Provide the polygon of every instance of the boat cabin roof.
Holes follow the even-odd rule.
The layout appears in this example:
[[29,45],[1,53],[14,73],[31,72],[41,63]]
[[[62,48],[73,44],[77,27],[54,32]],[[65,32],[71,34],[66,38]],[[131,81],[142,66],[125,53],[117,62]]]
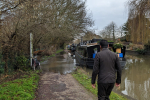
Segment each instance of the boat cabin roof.
[[[79,48],[78,51],[83,50],[83,48],[85,53],[83,54],[88,54],[87,55],[88,58],[92,58],[93,57],[94,49],[97,48],[97,52],[100,52],[100,45],[82,45],[77,48]],[[83,56],[84,56],[85,55],[83,55]]]

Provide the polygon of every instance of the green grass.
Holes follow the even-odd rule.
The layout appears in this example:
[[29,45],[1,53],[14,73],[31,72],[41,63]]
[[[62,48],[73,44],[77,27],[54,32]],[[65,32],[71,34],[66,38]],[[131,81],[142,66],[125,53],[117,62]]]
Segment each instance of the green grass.
[[27,73],[27,75],[22,76],[18,79],[11,81],[0,84],[0,100],[33,100],[35,97],[35,92],[37,88],[39,79],[39,74],[38,76],[39,71],[31,71]]
[[[87,75],[83,74],[78,68],[77,72],[76,72],[72,74],[74,78],[88,90],[94,94],[97,95],[97,90],[98,92],[97,88],[97,84],[95,90],[93,87],[92,89],[91,82],[91,77],[90,79]],[[124,97],[113,92],[111,92],[110,99],[111,100],[129,100]]]
[[61,50],[57,50],[56,53],[57,54],[63,51],[63,49],[59,49]]

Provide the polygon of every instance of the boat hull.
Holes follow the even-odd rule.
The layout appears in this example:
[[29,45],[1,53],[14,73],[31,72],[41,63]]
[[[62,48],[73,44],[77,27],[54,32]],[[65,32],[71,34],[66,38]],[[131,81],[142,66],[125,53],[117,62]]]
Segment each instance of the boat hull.
[[[76,61],[78,64],[78,65],[82,66],[86,66],[88,68],[93,69],[94,62],[94,58],[88,58],[81,55],[77,52],[75,52],[75,57]],[[123,69],[126,63],[126,59],[124,58],[119,58],[120,62],[120,64],[122,68]]]

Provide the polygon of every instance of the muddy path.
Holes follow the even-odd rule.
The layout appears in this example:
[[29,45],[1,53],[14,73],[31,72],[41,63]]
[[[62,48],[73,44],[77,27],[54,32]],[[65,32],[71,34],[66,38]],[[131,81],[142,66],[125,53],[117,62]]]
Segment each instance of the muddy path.
[[96,96],[92,94],[88,91],[79,83],[73,78],[71,74],[62,75],[57,73],[56,73],[47,72],[43,74],[40,79],[39,85],[36,96],[37,96],[35,100],[97,100],[97,97]]
[[73,72],[75,69],[75,62],[67,51],[65,52],[60,54],[55,57],[50,59],[42,64],[41,64],[43,72],[43,73],[40,77],[39,85],[36,93],[36,97],[35,100],[97,100],[97,97],[90,92],[85,89],[81,84],[72,77],[71,72]]

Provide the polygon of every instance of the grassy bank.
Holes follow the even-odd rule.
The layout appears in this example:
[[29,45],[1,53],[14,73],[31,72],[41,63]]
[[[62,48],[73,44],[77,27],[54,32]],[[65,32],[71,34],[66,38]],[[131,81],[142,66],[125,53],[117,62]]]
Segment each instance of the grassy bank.
[[[94,94],[97,95],[97,86],[96,89],[93,89],[91,85],[91,77],[90,79],[87,75],[83,74],[84,73],[80,70],[82,69],[77,69],[77,72],[76,72],[72,74],[74,78],[88,90]],[[110,100],[128,100],[126,98],[117,94],[113,92],[112,92],[110,96]]]
[[[23,71],[19,70],[16,72],[11,73],[13,74],[8,75],[4,76],[6,75],[1,75],[0,80],[0,100],[34,100],[35,96],[35,92],[38,86],[39,79],[39,75],[40,71]],[[52,55],[48,56],[44,56],[42,60],[46,60],[50,57],[54,57],[55,56],[59,53],[63,51],[63,49],[61,49],[57,51]]]
[[[33,100],[35,97],[35,92],[38,85],[39,77],[39,71],[31,71],[29,72],[24,72],[17,75],[13,77],[9,76],[13,79],[10,81],[11,80],[7,81],[7,80],[4,82],[0,84],[0,100]],[[14,78],[15,77],[17,78]]]

